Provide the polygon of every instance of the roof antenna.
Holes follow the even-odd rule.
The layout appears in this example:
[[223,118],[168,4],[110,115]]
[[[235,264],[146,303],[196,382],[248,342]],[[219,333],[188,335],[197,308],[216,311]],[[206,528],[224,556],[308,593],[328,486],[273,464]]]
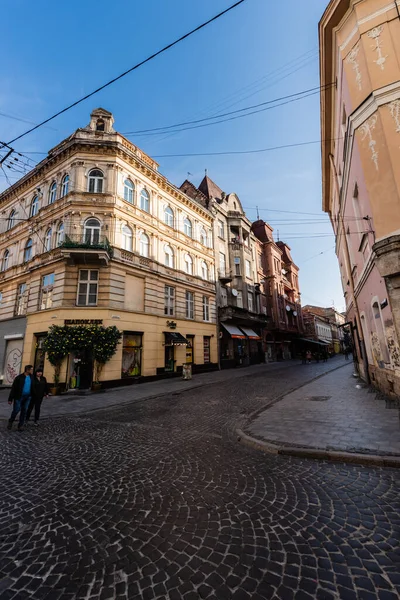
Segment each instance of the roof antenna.
[[279,229],[278,228],[277,233],[278,241],[277,239],[278,243],[280,241],[279,234]]
[[261,219],[260,218],[259,215],[259,211],[258,206],[256,206],[257,214],[257,220]]
[[205,175],[207,178],[208,172],[207,167],[205,170]]

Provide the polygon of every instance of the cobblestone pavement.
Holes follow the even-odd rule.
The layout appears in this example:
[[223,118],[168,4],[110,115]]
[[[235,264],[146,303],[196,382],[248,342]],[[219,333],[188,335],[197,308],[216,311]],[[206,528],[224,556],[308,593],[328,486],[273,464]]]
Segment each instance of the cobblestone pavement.
[[333,372],[289,394],[283,399],[260,414],[246,429],[253,436],[277,444],[286,444],[311,448],[389,455],[400,455],[400,425],[398,404],[388,402],[368,386],[360,385],[360,381],[353,377],[353,366],[349,365],[339,371]]
[[289,376],[286,369],[194,390],[79,417],[50,420],[21,434],[1,430],[0,563],[0,599],[83,599],[258,600],[264,599],[327,600],[332,599],[397,600],[400,592],[400,471],[270,456],[237,444],[233,431],[242,418],[268,401],[324,370],[318,365],[307,370],[294,365]]

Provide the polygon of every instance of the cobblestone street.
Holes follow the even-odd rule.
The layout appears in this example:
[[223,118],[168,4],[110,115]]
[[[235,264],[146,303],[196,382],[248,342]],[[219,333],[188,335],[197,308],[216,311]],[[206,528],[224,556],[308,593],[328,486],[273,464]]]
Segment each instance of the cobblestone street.
[[[235,430],[245,417],[278,396],[339,365],[334,361],[308,367],[296,364],[263,371],[224,382],[83,415],[43,420],[39,428],[27,428],[22,434],[1,430],[0,571],[0,598],[64,600],[81,599],[260,600],[264,599],[295,600],[397,600],[400,593],[400,472],[393,469],[379,469],[268,455],[237,443]],[[128,388],[126,399],[134,398],[134,389]]]

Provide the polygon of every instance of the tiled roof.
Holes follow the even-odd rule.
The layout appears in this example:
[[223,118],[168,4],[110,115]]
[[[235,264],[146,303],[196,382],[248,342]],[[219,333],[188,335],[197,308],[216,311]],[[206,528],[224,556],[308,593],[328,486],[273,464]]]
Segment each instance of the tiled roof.
[[223,199],[224,193],[218,185],[216,184],[206,175],[201,182],[198,188],[208,199],[212,198],[219,199]]

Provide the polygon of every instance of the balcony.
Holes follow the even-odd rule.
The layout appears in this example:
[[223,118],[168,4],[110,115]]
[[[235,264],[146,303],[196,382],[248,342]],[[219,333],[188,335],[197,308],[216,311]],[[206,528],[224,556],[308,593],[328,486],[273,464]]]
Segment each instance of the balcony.
[[85,263],[96,264],[106,266],[113,255],[113,250],[106,236],[96,235],[90,235],[84,236],[77,234],[71,235],[66,235],[64,241],[60,246],[61,254],[65,258],[72,264],[78,264]]
[[225,284],[230,283],[233,279],[232,273],[224,270],[223,269],[219,269],[218,272],[218,277],[220,282],[225,285]]

